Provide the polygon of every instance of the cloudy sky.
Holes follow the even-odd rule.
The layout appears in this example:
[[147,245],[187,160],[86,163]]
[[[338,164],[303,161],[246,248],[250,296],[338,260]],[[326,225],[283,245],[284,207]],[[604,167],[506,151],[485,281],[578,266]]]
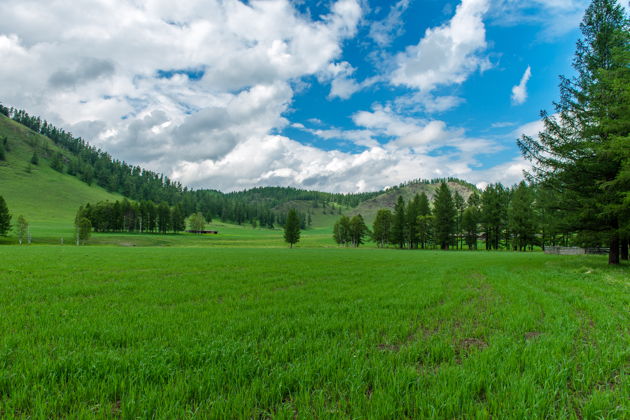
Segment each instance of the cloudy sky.
[[162,172],[188,186],[228,191],[264,185],[287,185],[330,191],[354,192],[379,189],[411,179],[456,176],[477,184],[500,181],[509,184],[519,181],[526,166],[514,142],[521,133],[536,133],[541,124],[536,120],[541,109],[551,110],[551,102],[557,98],[558,74],[568,75],[581,17],[588,1],[582,0],[327,0],[323,1],[151,0],[0,0],[0,102],[41,116],[104,149],[114,157]]

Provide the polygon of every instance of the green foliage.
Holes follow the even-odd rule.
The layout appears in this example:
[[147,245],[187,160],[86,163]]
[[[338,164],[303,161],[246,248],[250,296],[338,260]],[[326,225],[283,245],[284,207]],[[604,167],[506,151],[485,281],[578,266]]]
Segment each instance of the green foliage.
[[409,201],[405,213],[406,223],[405,225],[406,241],[410,249],[418,248],[418,231],[417,220],[419,216],[420,206],[420,195],[416,194],[413,199]]
[[19,215],[17,221],[17,223],[15,227],[16,233],[18,237],[18,241],[20,245],[22,244],[28,233],[28,227],[29,225],[27,221],[24,217],[23,215]]
[[289,243],[291,248],[300,240],[300,221],[296,209],[290,209],[288,213],[287,218],[284,229],[284,238],[285,242]]
[[30,160],[30,163],[33,165],[38,165],[39,163],[39,157],[36,151],[34,151]]
[[358,247],[364,243],[364,239],[366,235],[368,235],[369,231],[364,221],[363,217],[359,214],[352,217],[349,224],[350,228],[350,234],[351,242],[354,247]]
[[405,228],[407,221],[405,214],[405,206],[404,199],[400,196],[399,196],[394,209],[393,220],[391,232],[391,238],[392,243],[397,245],[399,248],[403,248],[405,245],[406,233]]
[[434,199],[433,208],[434,219],[435,241],[439,244],[441,249],[447,250],[453,241],[453,234],[455,233],[456,227],[455,223],[456,211],[451,193],[446,183],[442,183],[440,186]]
[[4,145],[1,142],[0,145],[0,161],[2,161],[6,160],[6,153]]
[[627,190],[623,182],[617,185],[614,180],[624,179],[623,173],[627,160],[622,150],[628,148],[627,138],[630,127],[627,87],[630,83],[630,71],[627,66],[630,55],[630,38],[629,21],[623,8],[615,0],[594,0],[587,9],[581,25],[582,38],[578,41],[573,64],[577,75],[571,79],[563,78],[560,87],[560,101],[554,104],[556,113],[552,115],[542,112],[544,129],[537,138],[523,136],[518,143],[524,156],[535,164],[529,178],[556,192],[555,200],[565,212],[572,229],[598,236],[602,234],[608,236],[610,245],[609,262],[613,265],[619,263],[619,236],[624,233],[623,224],[627,209],[624,203],[624,194]]
[[499,249],[501,242],[503,232],[505,232],[507,226],[509,197],[509,192],[501,183],[488,185],[481,195],[480,201],[481,203],[481,220],[486,242],[486,249]]
[[477,249],[478,236],[479,232],[478,230],[481,219],[481,212],[480,208],[481,204],[481,197],[474,191],[468,198],[466,210],[462,216],[462,228],[466,244],[469,250]]
[[377,213],[376,218],[373,224],[372,238],[378,247],[383,247],[390,243],[391,237],[391,230],[392,226],[393,216],[390,210],[386,209],[380,209]]
[[64,165],[63,158],[62,154],[60,152],[56,152],[53,157],[50,163],[51,168],[59,172],[63,173],[64,169]]
[[185,216],[181,205],[177,205],[172,208],[171,213],[171,228],[175,233],[184,231],[186,227],[185,222]]
[[477,249],[478,230],[479,218],[479,212],[477,208],[471,206],[467,207],[463,214],[462,219],[462,228],[464,235],[465,242],[469,249]]
[[458,249],[460,248],[460,244],[459,244],[462,233],[463,214],[466,207],[466,202],[459,192],[455,191],[453,195],[453,199],[454,205],[456,212],[456,227],[455,231],[457,239],[456,244]]
[[85,244],[88,239],[90,238],[92,230],[92,225],[89,219],[83,217],[79,217],[76,222],[76,226],[77,244]]
[[334,224],[333,229],[333,237],[336,243],[340,245],[347,245],[351,242],[351,238],[350,219],[344,215]]
[[165,234],[171,229],[172,225],[171,211],[170,208],[166,202],[161,202],[157,207],[157,228],[160,233]]
[[0,195],[0,236],[6,236],[9,231],[11,227],[10,221],[12,217],[7,206],[5,199]]
[[201,231],[205,230],[206,222],[205,218],[201,212],[197,212],[190,216],[189,220],[190,228],[191,230],[196,231]]
[[433,219],[431,215],[431,210],[429,200],[425,192],[420,194],[418,205],[417,227],[418,233],[418,239],[420,247],[424,249],[428,246],[432,236]]
[[509,209],[509,227],[512,238],[512,245],[514,249],[524,251],[528,247],[533,248],[535,243],[536,221],[534,210],[534,198],[531,189],[522,180],[513,192],[510,202]]

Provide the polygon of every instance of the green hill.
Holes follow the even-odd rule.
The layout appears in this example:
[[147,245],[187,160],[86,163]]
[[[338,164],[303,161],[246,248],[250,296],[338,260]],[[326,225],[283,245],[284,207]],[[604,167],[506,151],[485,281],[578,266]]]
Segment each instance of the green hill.
[[[361,203],[356,207],[345,213],[350,216],[361,214],[369,225],[372,224],[379,209],[388,209],[393,210],[399,196],[402,196],[406,203],[417,194],[425,193],[432,202],[435,193],[441,182],[428,183],[424,182],[413,182],[407,184],[391,188],[379,195]],[[453,194],[456,190],[466,201],[476,188],[473,186],[464,182],[448,181],[447,184]]]
[[[51,140],[0,114],[0,139],[7,137],[9,146],[5,148],[5,160],[0,161],[0,194],[5,200],[13,217],[12,222],[21,214],[29,221],[32,235],[35,239],[39,235],[50,237],[66,234],[72,230],[74,217],[79,206],[91,202],[121,199],[120,195],[111,193],[95,185],[88,185],[77,178],[51,169],[50,160],[56,152],[61,152],[66,157],[69,153],[56,146]],[[39,163],[35,165],[30,163],[34,151],[38,151]]]

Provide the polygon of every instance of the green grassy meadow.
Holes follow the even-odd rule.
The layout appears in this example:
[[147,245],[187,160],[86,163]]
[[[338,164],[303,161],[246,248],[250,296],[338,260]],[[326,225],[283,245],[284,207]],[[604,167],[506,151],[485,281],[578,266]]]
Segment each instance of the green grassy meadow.
[[[108,200],[113,201],[123,199],[120,195],[111,193],[95,185],[89,186],[77,178],[56,171],[49,166],[46,156],[40,150],[39,165],[29,165],[36,144],[38,149],[46,148],[51,156],[53,152],[62,151],[51,140],[34,132],[22,125],[0,114],[0,138],[7,136],[10,150],[6,154],[6,161],[0,161],[0,194],[5,200],[10,212],[13,216],[12,223],[15,224],[18,216],[22,215],[29,221],[31,232],[35,240],[42,242],[59,241],[62,236],[73,237],[73,223],[78,207],[89,202],[95,203]],[[0,237],[0,243],[7,241]]]
[[112,246],[2,246],[0,254],[0,417],[69,418],[385,418],[628,418],[630,395],[630,295],[629,290],[630,266],[608,267],[604,256],[552,256],[539,253],[456,252],[305,248],[236,248],[227,246],[126,247]]

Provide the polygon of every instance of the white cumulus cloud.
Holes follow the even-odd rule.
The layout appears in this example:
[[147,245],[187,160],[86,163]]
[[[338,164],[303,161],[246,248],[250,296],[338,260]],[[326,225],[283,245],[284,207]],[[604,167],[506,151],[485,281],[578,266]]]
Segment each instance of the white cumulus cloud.
[[[84,0],[79,8],[71,2],[52,2],[37,0],[4,0],[0,17],[0,97],[3,103],[25,109],[58,125],[72,130],[119,158],[170,174],[179,163],[223,158],[243,142],[264,138],[272,131],[281,129],[288,123],[283,116],[289,109],[298,79],[324,71],[341,55],[343,41],[355,34],[363,10],[357,0],[338,0],[331,3],[327,13],[315,19],[299,14],[290,0],[182,0],[175,3],[165,0],[134,1],[130,0]],[[335,88],[338,95],[345,95],[348,90],[338,83]]]
[[[415,178],[454,176],[489,182],[516,176],[516,166],[478,173],[477,155],[497,151],[499,146],[489,139],[468,137],[464,130],[437,119],[406,116],[399,110],[410,104],[378,105],[351,115],[356,129],[340,129],[313,118],[292,126],[324,140],[342,140],[360,147],[359,153],[319,149],[278,134],[287,124],[295,94],[312,76],[331,84],[330,97],[347,98],[360,89],[383,79],[354,80],[355,70],[342,56],[343,42],[356,35],[365,2],[358,0],[332,1],[324,15],[311,18],[298,12],[291,0],[183,0],[176,2],[168,0],[84,0],[79,8],[73,2],[33,0],[3,0],[0,16],[0,99],[6,104],[23,108],[81,136],[119,159],[160,171],[189,186],[233,190],[262,185],[287,185],[333,191],[358,191],[381,188]],[[395,72],[384,72],[393,84],[411,87],[416,97],[411,98],[423,111],[442,112],[464,101],[457,96],[431,92],[437,87],[462,83],[473,72],[487,68],[485,29],[482,19],[488,7],[488,0],[463,0],[452,19],[444,25],[428,29],[420,42],[395,57]],[[371,35],[385,46],[400,28],[392,17]],[[410,2],[398,1],[389,16],[402,15]]]
[[463,83],[473,71],[488,69],[490,64],[487,58],[482,55],[487,47],[484,24],[482,19],[488,8],[488,0],[462,0],[453,17],[449,22],[441,26],[427,29],[423,37],[418,44],[407,48],[405,52],[401,53],[396,57],[397,67],[392,74],[391,82],[396,85],[403,85],[424,91],[430,91],[439,86],[445,86]]

